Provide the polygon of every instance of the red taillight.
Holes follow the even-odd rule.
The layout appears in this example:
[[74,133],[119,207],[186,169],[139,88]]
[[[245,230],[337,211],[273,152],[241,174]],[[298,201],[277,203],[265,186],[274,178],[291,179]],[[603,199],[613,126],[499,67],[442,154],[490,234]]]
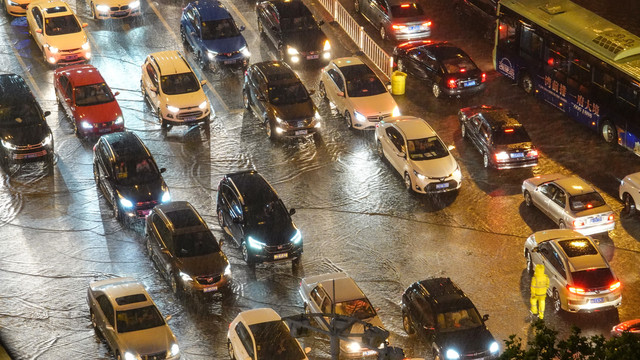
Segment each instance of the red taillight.
[[585,290],[581,288],[575,287],[568,285],[567,286],[568,291],[574,294],[583,295],[585,292]]
[[406,8],[410,7],[410,4],[401,4],[401,8]]
[[589,209],[593,208],[593,204],[590,204],[590,203],[586,205],[587,209]]
[[554,64],[554,60],[553,58],[549,58],[547,62],[549,66],[553,66]]
[[450,79],[449,81],[448,79],[447,86],[450,88],[455,88],[456,86],[456,80],[454,79]]
[[403,25],[393,24],[392,27],[394,30],[399,30],[405,28],[405,26]]
[[621,284],[618,280],[618,282],[616,282],[611,285],[610,284],[609,290],[612,291],[613,291],[617,289],[621,286]]
[[501,25],[499,25],[499,30],[503,30],[503,26]]
[[462,73],[466,72],[466,69],[465,68],[461,68],[460,71]]
[[538,151],[536,150],[530,150],[527,155],[527,156],[532,157],[537,157],[538,155]]
[[504,132],[506,133],[510,133],[514,132],[514,129],[512,128],[508,128],[510,129],[505,129]]
[[573,222],[573,226],[574,228],[578,228],[583,226],[585,225],[584,221],[578,220],[574,220]]
[[481,82],[485,82],[486,80],[486,73],[482,73],[481,78]]
[[608,217],[608,220],[609,222],[614,221],[614,214],[610,214]]
[[424,23],[421,25],[424,27],[429,27],[433,24],[431,23],[433,22],[429,21]]

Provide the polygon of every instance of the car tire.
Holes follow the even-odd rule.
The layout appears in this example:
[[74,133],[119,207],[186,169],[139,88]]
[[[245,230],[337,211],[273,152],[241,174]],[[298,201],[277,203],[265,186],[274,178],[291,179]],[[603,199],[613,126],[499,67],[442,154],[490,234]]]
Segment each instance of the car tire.
[[487,153],[485,153],[487,152],[483,153],[483,164],[484,168],[488,168],[490,164],[489,159],[489,157]]
[[527,95],[528,94],[532,94],[534,86],[533,81],[531,77],[528,73],[525,72],[522,76],[520,81],[520,85]]
[[122,210],[120,209],[120,205],[118,204],[118,200],[115,198],[113,198],[112,201],[113,215],[116,220],[121,221],[122,221],[123,217]]
[[561,304],[561,302],[558,291],[555,288],[553,291],[552,299],[553,303],[553,307],[554,313],[558,314],[559,313],[562,311]]
[[463,139],[467,137],[466,131],[466,127],[464,123],[462,123],[461,126],[461,136]]
[[276,138],[274,127],[270,120],[267,120],[267,121],[265,124],[266,131],[267,137],[271,140],[275,140]]
[[153,253],[151,244],[150,235],[147,235],[146,238],[146,249],[150,258],[153,260]]
[[628,193],[624,193],[623,198],[623,202],[624,206],[623,209],[623,213],[627,216],[631,217],[631,216],[635,215],[636,210],[636,206],[633,197]]
[[352,117],[351,116],[348,110],[345,110],[344,117],[347,124],[348,129],[353,129]]
[[613,123],[609,120],[605,120],[601,128],[601,134],[606,143],[612,144],[615,144],[617,141],[617,130]]
[[405,332],[409,335],[414,335],[415,331],[413,324],[408,314],[404,311],[403,310],[402,315],[403,327]]
[[380,140],[376,140],[376,150],[378,155],[381,160],[384,160],[384,151]]
[[231,343],[230,339],[228,339],[227,344],[228,351],[230,359],[235,360],[235,356],[232,343]]
[[259,35],[265,35],[264,30],[262,22],[258,20],[257,22],[258,24],[258,29]]
[[405,172],[404,177],[404,181],[405,187],[408,191],[412,191],[413,189],[412,181],[411,180],[410,176],[408,172]]
[[530,207],[533,205],[531,196],[529,192],[530,191],[525,190],[524,195],[523,193],[525,205],[528,207]]
[[245,109],[250,110],[250,100],[247,92],[244,88],[242,92],[243,96],[243,105]]
[[360,1],[358,0],[354,0],[354,5],[355,13],[360,13]]
[[326,101],[328,99],[325,86],[323,82],[321,80],[318,86],[318,92],[322,100]]
[[122,360],[122,357],[119,351],[117,352],[116,353],[116,360]]
[[397,70],[401,72],[405,72],[404,64],[402,59],[400,57],[397,61]]
[[170,279],[171,290],[174,295],[178,297],[181,297],[183,293],[183,288],[181,283],[178,279],[176,274],[171,274]]
[[437,83],[434,83],[432,86],[432,92],[433,96],[437,99],[441,97],[442,95],[442,91],[440,87]]
[[208,62],[205,56],[204,57],[201,51],[198,51],[196,55],[196,60],[199,66],[204,70],[206,70],[208,67]]
[[292,269],[299,269],[301,265],[301,256],[298,256],[292,260]]
[[94,162],[93,164],[93,174],[95,183],[97,188],[101,187],[100,186],[100,181],[98,173],[97,165]]
[[285,54],[285,50],[284,45],[280,44],[277,49],[278,50],[279,60],[285,62],[286,57]]
[[162,113],[160,108],[158,108],[157,111],[158,120],[160,124],[162,129],[167,129],[168,127],[168,125],[166,121],[162,116]]
[[246,241],[243,241],[241,245],[241,249],[243,260],[250,266],[254,265],[253,264],[253,262],[249,255],[248,249],[246,243]]
[[185,30],[183,26],[180,26],[180,33],[181,41],[186,51],[191,51],[191,48],[188,42],[186,35]]
[[531,277],[534,273],[534,265],[532,261],[531,253],[527,250],[525,254],[526,260],[526,264],[527,272]]

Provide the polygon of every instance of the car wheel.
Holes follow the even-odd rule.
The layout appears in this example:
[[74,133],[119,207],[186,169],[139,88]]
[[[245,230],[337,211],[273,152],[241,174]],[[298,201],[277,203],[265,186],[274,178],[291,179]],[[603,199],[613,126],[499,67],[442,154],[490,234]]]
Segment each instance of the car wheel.
[[146,247],[148,254],[150,258],[153,258],[152,246],[151,245],[150,237],[151,236],[147,235],[146,240]]
[[462,124],[461,125],[461,134],[462,138],[466,138],[466,127],[464,123]]
[[353,129],[352,119],[350,114],[348,110],[345,110],[345,112],[344,117],[347,124],[347,126],[349,129]]
[[279,60],[284,62],[285,60],[285,49],[283,45],[282,44],[278,46],[278,48]]
[[265,122],[266,133],[268,138],[272,140],[274,140],[276,136],[275,137],[275,132],[272,125],[271,121],[267,120],[266,124]]
[[384,159],[384,153],[382,145],[380,140],[376,140],[376,147],[377,153],[380,158],[380,159]]
[[254,266],[253,261],[250,256],[248,250],[246,243],[246,241],[243,241],[241,245],[241,250],[243,258],[243,260],[250,266]]
[[228,339],[227,344],[228,351],[230,359],[235,360],[235,356],[233,346],[230,340],[231,339]]
[[558,226],[559,224],[559,229],[566,229],[567,227],[565,223],[563,222],[565,221],[560,220]]
[[404,64],[402,59],[398,59],[397,62],[397,70],[401,72],[405,72]]
[[601,129],[601,133],[603,138],[607,143],[612,144],[616,142],[617,138],[617,131],[615,126],[609,120],[605,120],[603,124]]
[[208,62],[205,56],[199,51],[198,51],[196,56],[196,60],[199,66],[204,70],[206,70],[208,66]]
[[180,282],[177,278],[177,275],[173,274],[172,273],[170,281],[172,293],[178,297],[182,295],[183,290],[182,286]]
[[122,212],[116,198],[113,198],[112,202],[113,212],[113,216],[119,221],[121,221],[123,218]]
[[162,129],[166,129],[168,126],[166,120],[163,118],[162,113],[160,108],[158,108],[157,111],[158,120],[160,124]]
[[185,50],[190,51],[191,49],[187,40],[185,30],[183,26],[181,26],[180,29],[180,35],[182,43],[185,48]]
[[440,98],[442,94],[440,86],[436,83],[434,83],[432,87],[432,92],[434,97],[436,98]]
[[246,90],[243,89],[242,94],[243,92],[243,105],[245,109],[249,110],[250,108],[250,102],[249,97]]
[[412,182],[409,173],[405,172],[404,177],[404,181],[406,189],[410,191],[413,189],[412,184]]
[[386,35],[386,30],[384,26],[385,25],[381,25],[379,31],[380,36],[382,40],[386,40],[387,39]]
[[526,254],[526,261],[527,271],[530,276],[532,276],[534,273],[534,265],[532,261],[531,254],[527,249]]
[[562,308],[561,307],[561,302],[558,291],[554,289],[553,291],[553,295],[552,299],[553,303],[553,307],[554,311],[556,314],[561,312]]
[[293,259],[292,262],[292,268],[294,269],[298,269],[300,267],[301,263],[301,256],[297,256],[299,257]]
[[118,353],[117,351],[116,356],[116,360],[122,360],[122,357],[119,351]]
[[217,214],[218,221],[220,228],[224,230],[225,224],[224,219],[224,215],[222,211],[218,209]]
[[487,153],[483,153],[483,166],[486,168],[488,168],[490,164],[489,163],[489,157]]
[[527,207],[531,207],[532,205],[532,199],[530,193],[527,191],[525,191],[524,194],[524,200],[525,204]]
[[326,90],[324,83],[321,81],[318,86],[318,90],[320,97],[324,100],[328,100]]
[[625,193],[623,197],[624,202],[624,206],[623,211],[627,216],[632,216],[634,215],[636,210],[636,206],[634,201],[632,197],[629,193]]
[[97,187],[99,187],[100,180],[99,178],[97,166],[94,162],[93,165],[93,170],[94,180]]
[[310,314],[311,312],[309,307],[307,303],[305,302],[303,306],[304,310],[305,315],[306,314]]
[[358,0],[354,0],[354,5],[355,11],[356,13],[360,13],[360,1]]
[[533,83],[531,76],[527,73],[526,73],[522,76],[520,84],[523,90],[528,94],[532,94],[534,86]]
[[414,328],[411,320],[408,314],[404,311],[402,313],[403,327],[405,331],[408,335],[411,335],[415,333],[415,329]]

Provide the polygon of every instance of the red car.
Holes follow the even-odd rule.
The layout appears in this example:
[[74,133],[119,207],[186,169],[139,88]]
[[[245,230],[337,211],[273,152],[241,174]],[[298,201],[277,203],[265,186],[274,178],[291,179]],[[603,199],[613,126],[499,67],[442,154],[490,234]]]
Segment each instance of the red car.
[[124,131],[124,122],[121,109],[115,98],[120,92],[113,93],[101,75],[95,67],[87,64],[79,64],[59,68],[54,71],[54,85],[58,103],[73,121],[76,134],[80,136],[99,136],[106,133]]

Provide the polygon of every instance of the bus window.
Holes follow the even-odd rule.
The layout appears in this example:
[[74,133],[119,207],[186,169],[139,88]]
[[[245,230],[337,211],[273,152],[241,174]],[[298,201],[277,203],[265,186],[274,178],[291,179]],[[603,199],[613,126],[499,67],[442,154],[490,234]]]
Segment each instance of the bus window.
[[618,81],[618,99],[626,105],[630,106],[635,108],[637,106],[638,98],[637,96],[638,92],[638,87],[631,84],[626,81]]
[[535,30],[528,26],[523,25],[521,29],[520,38],[520,49],[524,52],[537,59],[541,56],[542,43],[543,41],[541,36],[535,33]]
[[591,77],[590,64],[577,58],[574,58],[570,65],[569,70],[569,77],[568,86],[581,89],[581,93],[586,93],[589,86],[591,82]]
[[612,93],[615,89],[616,81],[614,77],[610,75],[607,71],[609,69],[598,67],[593,68],[593,83],[599,86],[603,89],[607,91]]
[[503,18],[500,20],[499,31],[499,43],[504,46],[510,47],[515,44],[516,36],[516,21],[512,19]]

